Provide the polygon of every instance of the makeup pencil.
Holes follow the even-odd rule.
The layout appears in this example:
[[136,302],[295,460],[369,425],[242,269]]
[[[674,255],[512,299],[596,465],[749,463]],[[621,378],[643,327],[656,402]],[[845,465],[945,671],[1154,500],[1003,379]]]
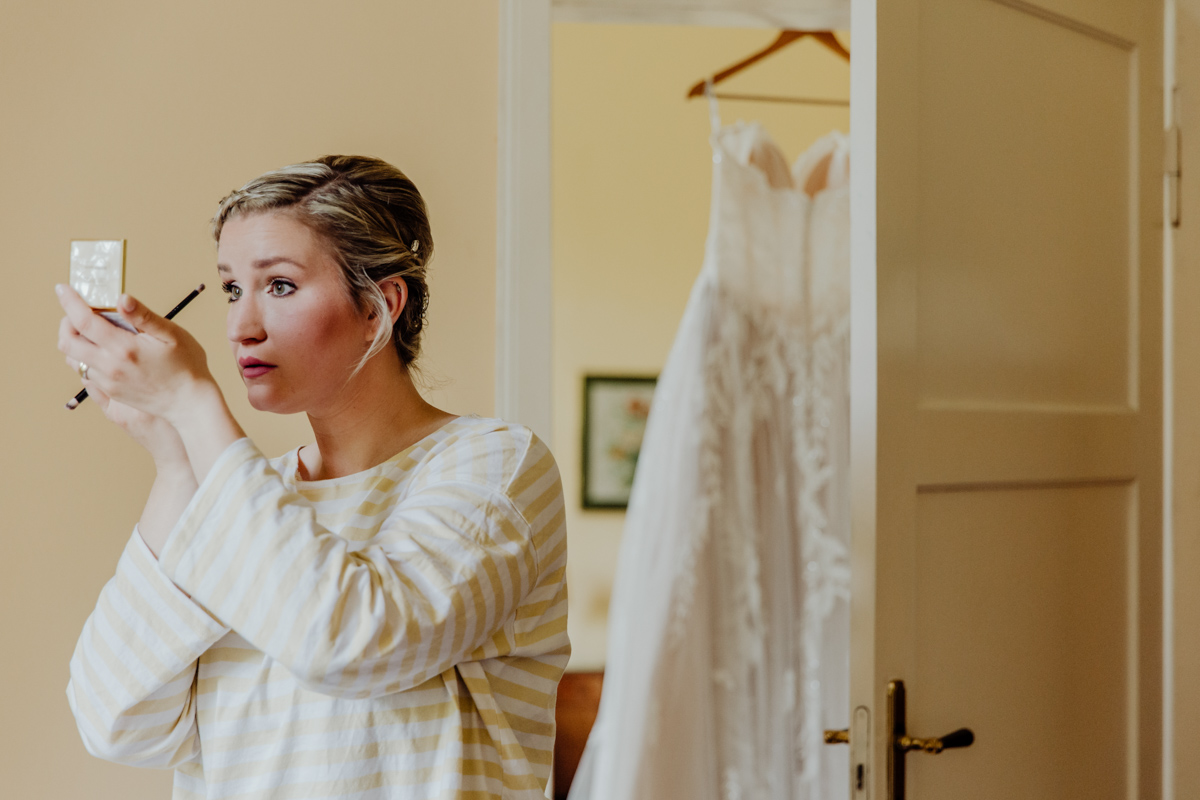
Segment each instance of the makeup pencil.
[[[199,293],[205,289],[205,285],[202,283],[182,300],[170,311],[165,315],[165,319],[171,320],[196,297]],[[68,410],[73,410],[78,407],[80,403],[88,397],[88,392],[86,388],[80,391],[77,395],[66,403],[65,406]]]

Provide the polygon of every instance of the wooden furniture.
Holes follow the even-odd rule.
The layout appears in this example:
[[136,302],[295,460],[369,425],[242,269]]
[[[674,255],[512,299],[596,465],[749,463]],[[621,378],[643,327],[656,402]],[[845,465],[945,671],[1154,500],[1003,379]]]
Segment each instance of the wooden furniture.
[[557,695],[556,714],[557,731],[553,759],[553,791],[555,800],[565,800],[571,785],[589,734],[597,716],[604,672],[566,672],[560,682]]

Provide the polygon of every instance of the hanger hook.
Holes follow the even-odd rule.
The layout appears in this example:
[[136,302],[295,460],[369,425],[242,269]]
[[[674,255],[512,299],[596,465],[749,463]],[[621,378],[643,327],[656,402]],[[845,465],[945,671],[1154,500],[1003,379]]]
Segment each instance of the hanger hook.
[[709,105],[711,129],[714,134],[718,132],[721,127],[721,123],[717,98],[713,89],[713,79],[710,77],[704,81],[704,93],[708,100]]

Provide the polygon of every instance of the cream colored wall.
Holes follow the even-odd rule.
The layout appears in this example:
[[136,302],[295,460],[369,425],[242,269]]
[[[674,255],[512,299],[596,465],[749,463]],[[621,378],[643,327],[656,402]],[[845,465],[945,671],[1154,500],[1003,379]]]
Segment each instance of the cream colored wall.
[[[703,256],[708,219],[711,157],[707,103],[683,99],[691,84],[771,43],[774,31],[670,26],[614,26],[558,23],[553,30],[554,441],[568,502],[571,669],[594,669],[603,666],[609,595],[624,518],[623,512],[582,510],[580,499],[580,452],[583,375],[590,373],[658,373],[663,366]],[[849,65],[809,39],[795,44],[721,85],[720,91],[844,99],[849,97]],[[725,123],[740,118],[762,122],[791,160],[830,129],[849,130],[849,108],[721,101],[720,112]]]
[[5,4],[0,27],[0,224],[6,308],[0,319],[4,345],[0,352],[0,446],[4,467],[0,503],[5,523],[0,545],[0,796],[15,798],[168,798],[171,774],[108,764],[85,754],[64,695],[73,643],[137,518],[153,474],[144,453],[104,421],[93,403],[69,413],[61,405],[80,387],[55,347],[60,312],[51,285],[66,278],[70,238],[128,238],[128,290],[164,312],[202,280],[210,287],[179,318],[207,347],[211,366],[247,431],[271,455],[307,440],[304,418],[263,416],[249,410],[223,335],[224,310],[206,223],[219,197],[264,170],[334,151],[373,154],[398,164],[415,180],[429,201],[437,250],[431,270],[431,304],[426,364],[445,383],[433,400],[456,412],[492,412],[494,344],[497,8],[490,0],[446,3],[406,0],[330,4],[313,2],[52,2]]

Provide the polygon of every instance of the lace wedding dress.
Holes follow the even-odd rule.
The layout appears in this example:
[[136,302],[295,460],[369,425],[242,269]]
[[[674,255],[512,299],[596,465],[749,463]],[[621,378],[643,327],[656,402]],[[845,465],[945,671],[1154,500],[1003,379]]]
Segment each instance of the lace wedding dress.
[[817,142],[791,169],[759,125],[740,123],[722,128],[714,121],[713,197],[705,260],[656,391],[628,510],[612,598],[606,670],[600,712],[570,794],[571,800],[778,800],[785,798],[836,800],[850,794],[846,745],[823,745],[822,730],[848,726],[848,600],[849,594],[848,397],[848,140],[836,132]]

